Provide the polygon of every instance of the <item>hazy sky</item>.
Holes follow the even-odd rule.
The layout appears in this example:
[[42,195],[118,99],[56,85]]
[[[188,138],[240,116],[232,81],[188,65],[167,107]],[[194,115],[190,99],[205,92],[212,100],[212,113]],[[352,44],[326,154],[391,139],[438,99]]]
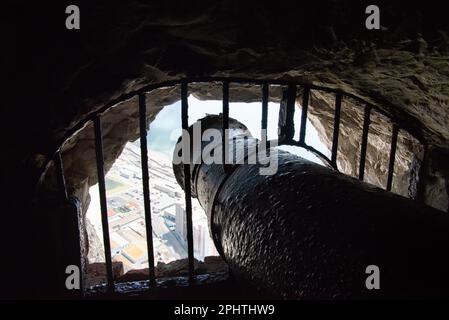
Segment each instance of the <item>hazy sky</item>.
[[[151,124],[148,138],[149,148],[167,154],[171,158],[172,153],[177,139],[180,135],[181,121],[181,103],[177,102],[163,108]],[[229,116],[243,123],[249,130],[254,137],[260,138],[262,106],[260,101],[255,103],[229,103]],[[222,101],[215,100],[201,101],[189,95],[189,125],[209,114],[218,114],[222,112]],[[269,139],[276,139],[277,135],[279,104],[270,102],[268,108],[267,134]],[[329,151],[320,141],[316,130],[309,121],[307,121],[306,132],[306,143],[329,156]],[[313,154],[299,147],[282,146],[282,150],[287,150],[298,155],[315,162],[321,163],[321,161]],[[301,119],[299,109],[296,109],[294,120],[295,122],[295,139],[299,141],[299,131]]]

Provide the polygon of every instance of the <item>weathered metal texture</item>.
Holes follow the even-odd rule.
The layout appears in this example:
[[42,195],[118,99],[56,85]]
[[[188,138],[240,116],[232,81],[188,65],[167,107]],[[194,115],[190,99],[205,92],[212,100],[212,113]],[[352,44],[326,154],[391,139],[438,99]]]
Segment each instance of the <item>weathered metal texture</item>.
[[[234,166],[233,171],[227,174],[220,165],[198,164],[192,177],[192,191],[208,214],[212,235],[221,254],[229,265],[234,276],[281,298],[391,298],[447,296],[448,280],[448,271],[449,222],[446,214],[318,165],[286,152],[278,151],[279,168],[275,175],[263,176],[259,174],[259,165],[244,165]],[[367,265],[377,265],[380,269],[380,290],[368,290],[364,282],[369,275],[365,273]],[[179,183],[183,186],[182,168],[175,165],[174,171]],[[202,130],[214,125],[210,116],[203,121]],[[239,123],[231,119],[230,128]]]

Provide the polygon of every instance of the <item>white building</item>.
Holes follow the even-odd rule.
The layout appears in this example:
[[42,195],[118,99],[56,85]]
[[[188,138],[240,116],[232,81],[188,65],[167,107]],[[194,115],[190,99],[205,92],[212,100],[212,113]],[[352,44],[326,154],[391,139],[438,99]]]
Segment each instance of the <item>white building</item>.
[[129,243],[126,239],[122,237],[118,234],[116,232],[112,232],[110,235],[111,253],[112,256],[122,253],[120,252],[127,247]]
[[185,211],[181,205],[180,204],[176,204],[176,216],[175,220],[176,224],[176,231],[180,236],[180,237],[186,241],[187,237],[187,232],[186,215]]

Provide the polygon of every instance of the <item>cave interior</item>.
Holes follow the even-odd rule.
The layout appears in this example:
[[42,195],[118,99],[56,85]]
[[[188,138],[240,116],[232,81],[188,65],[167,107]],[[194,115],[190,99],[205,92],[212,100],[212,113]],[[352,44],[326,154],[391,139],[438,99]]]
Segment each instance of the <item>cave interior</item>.
[[[337,165],[340,171],[349,176],[358,177],[365,103],[373,106],[367,143],[364,182],[386,189],[393,124],[399,125],[392,192],[447,214],[442,223],[446,228],[449,203],[449,30],[443,8],[436,5],[380,1],[382,29],[368,31],[364,25],[366,4],[326,0],[305,4],[285,2],[199,1],[187,2],[134,0],[124,3],[80,2],[81,26],[79,30],[64,29],[66,2],[49,5],[9,4],[4,10],[8,13],[3,22],[11,31],[3,36],[9,45],[4,47],[7,88],[3,92],[4,152],[2,171],[3,194],[5,205],[4,259],[1,295],[7,297],[80,297],[79,293],[68,292],[63,288],[64,268],[69,260],[78,265],[89,249],[85,215],[90,201],[89,188],[98,182],[93,118],[101,113],[104,171],[109,171],[127,143],[139,139],[139,92],[146,95],[145,124],[147,128],[164,107],[182,99],[182,79],[250,79],[249,83],[232,81],[229,90],[229,102],[262,102],[262,83],[272,81],[285,85],[270,85],[269,102],[280,103],[287,83],[299,83],[295,98],[297,112],[302,113],[304,87],[329,88],[331,92],[312,90],[309,96],[308,117],[328,149],[332,148],[336,97],[333,90],[345,93],[341,108]],[[182,277],[160,280],[154,292],[144,296],[151,298],[242,298],[267,296],[226,275],[207,274],[197,275],[195,286]],[[189,82],[189,94],[200,100],[223,100],[222,82],[217,80]],[[149,284],[124,283],[119,286],[123,293],[142,290]],[[63,163],[66,193],[60,191],[57,160]],[[103,294],[104,287],[90,292],[93,297]],[[448,247],[438,243],[438,251]],[[416,238],[428,236],[417,232]]]

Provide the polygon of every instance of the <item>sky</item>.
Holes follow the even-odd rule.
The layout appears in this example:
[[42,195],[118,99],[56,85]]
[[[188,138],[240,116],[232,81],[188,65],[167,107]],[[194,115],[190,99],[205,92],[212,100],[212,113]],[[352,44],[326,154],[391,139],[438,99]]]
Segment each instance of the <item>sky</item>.
[[[149,149],[155,150],[163,153],[167,155],[171,158],[177,140],[181,133],[181,102],[179,101],[163,108],[150,125],[148,140]],[[249,130],[254,137],[260,138],[262,107],[261,102],[249,103],[231,103],[229,105],[229,116],[243,123]],[[190,95],[188,99],[189,109],[189,125],[209,114],[218,114],[222,112],[222,101],[216,100],[201,101]],[[269,139],[277,139],[279,104],[270,102],[268,106],[267,134]],[[309,120],[307,120],[306,133],[306,143],[311,146],[329,156],[330,152],[320,140],[318,136],[318,133]],[[309,160],[322,164],[322,162],[312,153],[302,148],[293,146],[281,146],[280,149],[285,150],[298,155]],[[297,108],[294,116],[295,126],[295,140],[299,140],[299,130],[301,121],[299,109]]]

